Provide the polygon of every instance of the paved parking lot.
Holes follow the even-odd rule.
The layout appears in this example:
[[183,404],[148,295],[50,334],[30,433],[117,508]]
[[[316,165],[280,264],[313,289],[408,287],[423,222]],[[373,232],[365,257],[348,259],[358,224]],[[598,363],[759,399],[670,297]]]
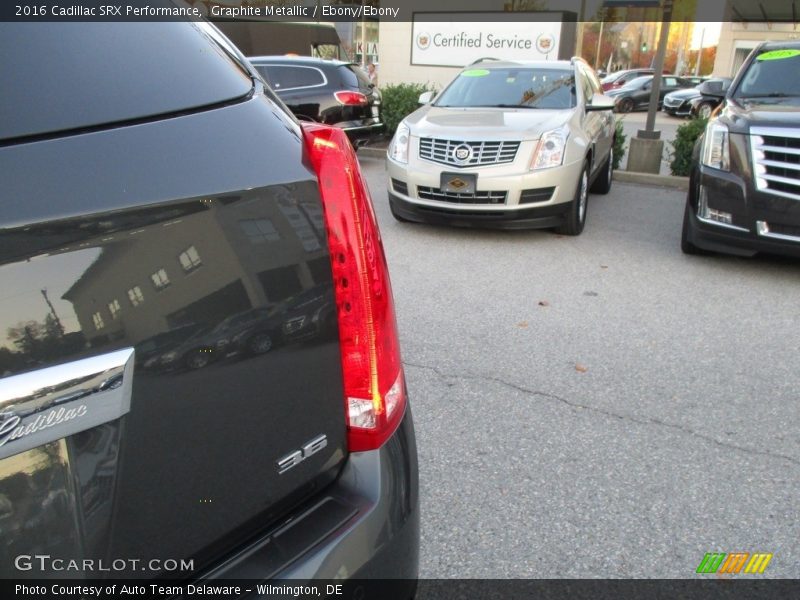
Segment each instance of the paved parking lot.
[[686,257],[678,250],[684,194],[673,190],[617,183],[609,196],[591,196],[585,232],[575,239],[544,231],[494,232],[395,223],[388,210],[383,160],[361,156],[380,222],[391,270],[408,381],[418,436],[423,517],[421,575],[426,578],[585,577],[692,577],[705,552],[774,552],[765,576],[800,578],[800,424],[797,328],[800,264],[774,258]]

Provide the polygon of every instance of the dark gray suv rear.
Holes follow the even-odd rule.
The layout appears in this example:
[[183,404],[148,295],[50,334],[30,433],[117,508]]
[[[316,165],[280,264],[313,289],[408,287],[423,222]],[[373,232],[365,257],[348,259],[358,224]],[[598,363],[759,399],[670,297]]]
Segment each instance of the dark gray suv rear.
[[[419,539],[416,450],[398,346],[390,286],[379,235],[369,201],[353,152],[342,131],[317,125],[302,127],[214,27],[186,23],[0,24],[0,51],[8,58],[0,76],[0,170],[5,176],[0,218],[0,331],[7,334],[0,344],[0,576],[4,578],[166,577],[175,580],[374,577],[402,579],[397,597],[410,597],[417,572]],[[213,328],[235,314],[288,302],[315,286],[337,310],[336,335],[310,335],[259,354],[230,354],[233,341],[218,337],[203,350],[215,355],[207,368],[164,371],[143,368],[136,348],[171,331],[170,343]]]

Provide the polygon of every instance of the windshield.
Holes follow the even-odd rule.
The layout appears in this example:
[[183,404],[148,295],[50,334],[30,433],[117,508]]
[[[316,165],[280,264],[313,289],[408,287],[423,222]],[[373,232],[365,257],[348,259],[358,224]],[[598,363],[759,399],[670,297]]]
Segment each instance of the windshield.
[[464,70],[434,103],[438,107],[508,107],[538,109],[566,109],[576,106],[573,70],[511,67],[487,69],[477,68]]
[[653,76],[644,76],[633,79],[620,88],[621,89],[638,89],[644,84],[652,80]]
[[769,50],[761,53],[751,64],[739,83],[733,98],[780,97],[800,97],[800,50],[794,49],[784,49],[782,50]]
[[613,83],[622,76],[626,72],[622,71],[619,71],[614,73],[609,74],[602,79],[601,78],[601,83]]

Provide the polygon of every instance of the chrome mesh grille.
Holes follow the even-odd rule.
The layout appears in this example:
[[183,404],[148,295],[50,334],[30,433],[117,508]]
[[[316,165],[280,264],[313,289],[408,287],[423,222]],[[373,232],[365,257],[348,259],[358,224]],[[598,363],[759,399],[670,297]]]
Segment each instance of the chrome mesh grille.
[[507,191],[476,191],[473,193],[464,193],[446,192],[439,188],[422,186],[417,186],[417,194],[420,199],[433,200],[463,204],[490,204],[492,205],[505,204],[507,195]]
[[798,200],[800,200],[800,131],[790,129],[766,128],[752,128],[750,140],[756,188],[761,191]]
[[[462,168],[489,165],[509,163],[513,162],[520,144],[520,141],[470,141],[433,138],[420,138],[420,144],[419,155],[421,159]],[[468,146],[471,151],[471,155],[467,160],[459,161],[453,155],[454,150],[461,146]]]

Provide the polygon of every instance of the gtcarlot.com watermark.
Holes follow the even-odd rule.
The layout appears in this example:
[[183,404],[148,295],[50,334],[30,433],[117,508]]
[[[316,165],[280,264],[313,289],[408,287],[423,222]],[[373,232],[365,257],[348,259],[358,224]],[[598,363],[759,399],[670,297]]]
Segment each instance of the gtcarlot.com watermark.
[[194,559],[152,559],[122,558],[110,560],[96,559],[66,559],[43,554],[34,555],[19,555],[15,557],[14,566],[19,571],[27,571],[52,573],[57,572],[79,572],[86,573],[146,571],[153,572],[185,572],[194,571]]

